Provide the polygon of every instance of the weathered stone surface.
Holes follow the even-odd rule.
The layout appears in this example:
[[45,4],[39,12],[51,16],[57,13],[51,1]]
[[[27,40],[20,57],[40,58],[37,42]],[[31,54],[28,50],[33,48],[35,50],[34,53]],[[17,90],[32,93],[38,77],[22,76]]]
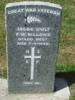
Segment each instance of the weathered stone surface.
[[53,91],[54,89],[54,80],[56,65],[57,54],[58,50],[59,34],[58,34],[60,26],[61,16],[61,10],[62,8],[58,5],[46,2],[32,2],[28,1],[30,2],[25,2],[11,3],[6,6],[6,20],[7,38],[7,49],[8,67],[8,87],[9,93],[32,93],[36,92],[40,93],[40,92],[44,93]]

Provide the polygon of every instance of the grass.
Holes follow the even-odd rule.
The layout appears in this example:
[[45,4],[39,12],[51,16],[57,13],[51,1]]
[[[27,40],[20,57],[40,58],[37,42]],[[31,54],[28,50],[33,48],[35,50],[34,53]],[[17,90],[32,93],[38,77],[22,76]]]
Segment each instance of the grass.
[[75,100],[75,95],[72,95],[70,98],[70,100]]
[[[48,1],[53,3],[57,3],[61,5],[63,7],[62,16],[62,20],[60,32],[60,37],[59,46],[58,61],[57,63],[60,64],[67,64],[67,62],[70,62],[75,63],[75,51],[74,53],[75,49],[75,0],[45,0],[45,1]],[[5,36],[6,38],[5,23],[5,16],[4,18],[5,14],[5,5],[10,2],[14,2],[17,1],[15,2],[19,1],[23,1],[21,0],[4,0],[0,1],[0,67],[2,66],[6,66],[6,40]],[[42,0],[39,1],[44,1]],[[65,52],[66,49],[66,54]],[[69,52],[67,52],[68,50]],[[70,51],[69,50],[70,48]]]
[[7,69],[0,69],[0,78],[7,78]]
[[62,72],[72,72],[73,71],[74,73],[75,69],[75,65],[71,63],[67,63],[66,65],[62,65],[62,64],[57,65],[56,70],[57,73]]
[[[75,76],[75,0],[39,0],[42,1],[46,1],[54,3],[57,3],[61,5],[63,9],[62,14],[62,20],[60,32],[59,50],[58,54],[57,67],[57,75],[59,75],[65,78],[66,78],[67,82],[68,81],[70,88],[70,89],[72,96],[71,95],[70,100],[75,100],[75,78],[72,76]],[[23,0],[0,0],[0,78],[2,74],[4,77],[5,79],[6,77],[6,38],[5,23],[5,5],[10,2],[25,1]]]

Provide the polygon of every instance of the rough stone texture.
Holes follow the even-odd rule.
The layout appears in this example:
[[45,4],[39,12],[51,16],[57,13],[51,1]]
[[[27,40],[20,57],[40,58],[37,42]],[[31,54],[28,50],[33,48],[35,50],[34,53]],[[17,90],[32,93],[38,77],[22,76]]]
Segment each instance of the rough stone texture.
[[7,5],[6,8],[6,18],[7,44],[7,49],[8,67],[8,89],[10,93],[34,93],[36,92],[41,93],[41,92],[45,93],[50,92],[54,90],[54,80],[56,65],[57,54],[58,50],[59,34],[58,34],[60,26],[61,18],[61,8],[59,5],[55,5],[50,3],[38,2],[33,2],[33,3],[29,1],[30,2],[12,3]]
[[51,93],[43,94],[8,94],[8,89],[7,80],[5,79],[0,79],[0,100],[68,100],[70,95],[69,87],[68,87],[67,83],[64,79],[56,78],[55,87],[56,85],[56,91],[55,92],[50,94]]

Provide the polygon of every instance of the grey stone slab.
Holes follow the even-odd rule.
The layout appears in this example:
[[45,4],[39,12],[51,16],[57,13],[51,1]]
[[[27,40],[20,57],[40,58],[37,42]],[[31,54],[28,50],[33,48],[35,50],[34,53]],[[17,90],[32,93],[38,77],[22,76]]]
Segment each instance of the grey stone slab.
[[59,33],[61,18],[61,12],[62,8],[59,5],[46,2],[41,2],[35,1],[37,2],[28,1],[30,2],[24,2],[10,3],[6,5],[6,22],[7,40],[7,49],[8,67],[8,87],[9,93],[45,93],[50,92],[54,90],[54,84],[55,76],[56,62],[58,49],[59,37]]

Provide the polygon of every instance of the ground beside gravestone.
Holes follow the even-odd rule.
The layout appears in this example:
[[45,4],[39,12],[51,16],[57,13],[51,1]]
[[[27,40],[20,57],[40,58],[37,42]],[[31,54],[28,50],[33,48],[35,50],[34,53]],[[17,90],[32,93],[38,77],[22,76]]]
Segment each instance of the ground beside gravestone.
[[0,90],[0,100],[11,100],[9,99],[14,100],[12,99],[17,100],[39,100],[37,99],[42,100],[68,100],[70,95],[70,93],[67,82],[63,79],[61,78],[56,78],[55,84],[56,88],[56,91],[55,92],[50,94],[51,93],[41,94],[8,94],[8,84],[6,79],[0,79],[0,85],[1,83]]

